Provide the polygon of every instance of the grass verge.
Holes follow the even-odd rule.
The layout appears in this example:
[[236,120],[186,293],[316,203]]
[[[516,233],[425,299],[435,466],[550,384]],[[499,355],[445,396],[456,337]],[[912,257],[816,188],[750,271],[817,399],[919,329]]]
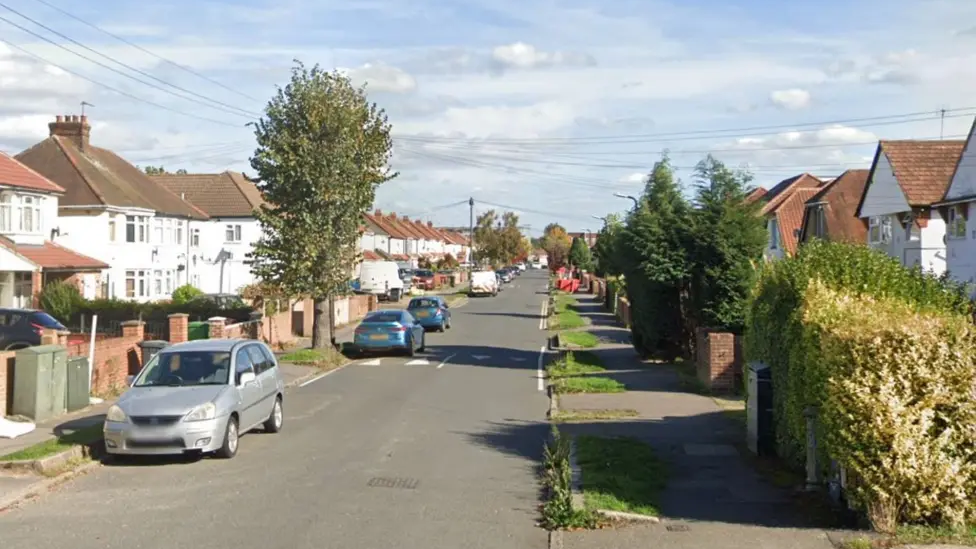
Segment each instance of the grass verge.
[[622,383],[611,378],[595,376],[588,376],[584,377],[565,377],[559,378],[554,381],[554,388],[557,393],[568,394],[591,393],[620,393],[626,391],[626,386]]
[[553,378],[582,375],[592,373],[596,373],[605,371],[601,361],[598,356],[593,353],[587,352],[567,352],[563,358],[550,364],[547,369],[549,376]]
[[550,329],[558,329],[562,330],[579,328],[586,325],[586,320],[573,308],[578,302],[572,295],[561,293],[555,296],[554,303],[553,316],[550,320],[549,325]]
[[599,338],[590,332],[582,331],[565,331],[559,333],[559,338],[561,343],[584,348],[592,348],[599,345]]
[[620,419],[636,417],[640,414],[635,410],[629,409],[601,409],[599,410],[557,410],[549,419],[554,422],[568,422],[591,421]]
[[608,438],[589,436],[581,436],[576,439],[576,452],[577,462],[581,470],[583,495],[588,510],[608,510],[654,516],[659,516],[658,498],[666,483],[666,468],[650,446],[638,440],[630,438]]
[[901,526],[894,535],[887,536],[881,535],[856,537],[843,541],[842,546],[846,549],[886,549],[906,545],[954,545],[971,547],[976,545],[976,526],[954,529],[946,527],[914,526]]
[[20,450],[0,457],[0,462],[36,460],[52,456],[65,451],[76,445],[90,445],[102,439],[103,423],[99,423],[81,428],[61,436]]
[[311,366],[325,370],[333,369],[345,364],[348,360],[344,354],[330,347],[325,349],[303,349],[292,351],[283,355],[278,359],[282,362],[287,362],[300,365]]
[[572,500],[572,472],[569,459],[571,450],[570,441],[562,436],[557,427],[552,426],[550,439],[545,445],[543,455],[542,482],[545,493],[545,500],[542,506],[542,526],[550,530],[573,528],[591,528],[598,525],[597,515],[586,510],[574,508]]

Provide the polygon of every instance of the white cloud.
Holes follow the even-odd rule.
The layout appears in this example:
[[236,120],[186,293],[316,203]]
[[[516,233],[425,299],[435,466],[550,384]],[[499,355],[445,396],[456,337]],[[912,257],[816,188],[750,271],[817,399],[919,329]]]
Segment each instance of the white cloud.
[[531,45],[523,42],[514,43],[495,47],[492,51],[491,57],[494,62],[505,68],[528,69],[556,66],[591,66],[596,64],[595,58],[586,54],[573,52],[550,52],[542,51]]
[[406,93],[414,91],[418,86],[415,78],[401,69],[387,65],[366,63],[360,67],[353,69],[342,69],[355,83],[366,83],[368,90],[373,91],[395,93]]
[[774,106],[787,110],[801,110],[809,107],[811,102],[811,95],[809,91],[797,88],[779,90],[773,91],[770,95],[770,100]]
[[526,106],[496,106],[450,107],[442,114],[430,120],[424,121],[410,121],[398,124],[396,129],[404,134],[413,134],[461,138],[488,138],[493,137],[516,138],[536,138],[570,126],[576,118],[577,107],[570,103],[555,101],[545,101]]
[[623,177],[618,180],[622,183],[640,183],[644,182],[647,176],[644,172],[634,172]]

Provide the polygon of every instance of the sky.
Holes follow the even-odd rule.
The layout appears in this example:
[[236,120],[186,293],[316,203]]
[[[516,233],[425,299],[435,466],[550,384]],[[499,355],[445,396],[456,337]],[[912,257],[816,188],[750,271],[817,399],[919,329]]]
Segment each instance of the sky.
[[380,187],[375,207],[448,226],[468,225],[468,199],[474,197],[476,214],[490,209],[517,211],[527,232],[537,236],[548,223],[558,222],[571,231],[599,231],[600,217],[629,208],[632,202],[614,195],[639,195],[647,173],[666,149],[689,193],[693,192],[694,165],[709,153],[732,167],[747,168],[764,188],[800,172],[833,177],[850,168],[868,168],[878,139],[964,138],[976,115],[976,2],[969,0],[880,0],[799,2],[692,0],[411,0],[224,0],[169,0],[147,3],[112,0],[0,0],[0,150],[14,154],[48,136],[47,124],[58,114],[80,114],[83,100],[92,126],[92,144],[115,151],[134,163],[210,174],[230,169],[255,175],[248,162],[255,145],[249,122],[258,118],[278,85],[286,84],[295,60],[344,72],[390,115],[395,146],[392,168],[401,175]]

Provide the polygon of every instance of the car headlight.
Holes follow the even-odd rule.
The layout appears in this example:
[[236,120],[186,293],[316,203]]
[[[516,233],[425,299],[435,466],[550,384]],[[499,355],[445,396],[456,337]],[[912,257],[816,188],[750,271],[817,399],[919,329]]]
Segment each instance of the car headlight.
[[128,418],[122,408],[117,405],[112,405],[108,410],[106,416],[106,420],[110,422],[123,423],[128,422]]
[[208,403],[198,406],[192,410],[185,416],[184,421],[202,421],[214,419],[216,415],[216,407],[214,403],[208,401]]

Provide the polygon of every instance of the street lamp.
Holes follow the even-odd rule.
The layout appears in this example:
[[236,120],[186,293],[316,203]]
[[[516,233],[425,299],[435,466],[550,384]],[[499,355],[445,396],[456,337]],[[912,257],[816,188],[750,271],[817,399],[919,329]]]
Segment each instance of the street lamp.
[[629,195],[625,195],[621,193],[614,193],[614,196],[619,198],[623,198],[632,200],[634,203],[634,207],[636,210],[639,206],[639,202],[638,199],[634,197]]

